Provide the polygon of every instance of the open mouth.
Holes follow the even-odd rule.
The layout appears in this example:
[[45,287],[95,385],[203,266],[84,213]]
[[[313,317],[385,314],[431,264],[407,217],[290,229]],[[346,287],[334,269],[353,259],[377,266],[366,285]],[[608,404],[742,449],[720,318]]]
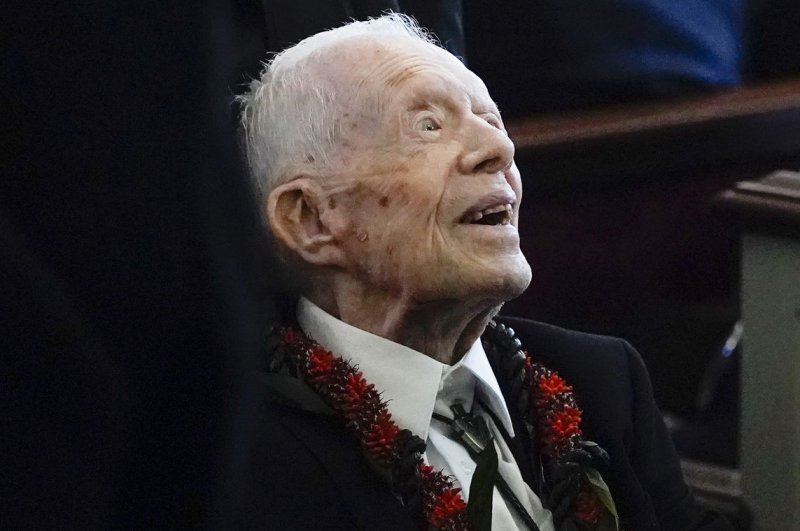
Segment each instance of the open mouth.
[[513,204],[509,203],[495,205],[476,211],[469,212],[462,217],[461,223],[493,226],[498,225],[507,225],[511,223],[513,216]]

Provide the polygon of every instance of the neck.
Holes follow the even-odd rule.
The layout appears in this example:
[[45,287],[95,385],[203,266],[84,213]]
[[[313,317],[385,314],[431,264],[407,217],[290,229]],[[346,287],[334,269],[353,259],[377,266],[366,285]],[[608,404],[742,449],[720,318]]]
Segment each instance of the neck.
[[447,300],[419,302],[410,298],[367,290],[352,286],[340,286],[325,293],[314,293],[309,299],[330,314],[347,323],[358,328],[411,348],[450,366],[460,360],[484,331],[489,321],[498,311],[499,305],[484,301],[467,303],[463,301]]

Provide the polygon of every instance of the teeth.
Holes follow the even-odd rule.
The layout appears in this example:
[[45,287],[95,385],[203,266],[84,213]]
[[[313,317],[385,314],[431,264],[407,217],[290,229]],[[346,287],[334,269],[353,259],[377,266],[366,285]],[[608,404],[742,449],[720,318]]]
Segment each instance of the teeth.
[[511,204],[506,204],[502,205],[499,205],[485,209],[479,212],[474,213],[472,216],[471,222],[477,222],[485,216],[505,211],[508,215],[508,218],[502,220],[500,224],[506,225],[510,223],[510,218],[513,211],[513,208]]
[[497,206],[488,208],[483,211],[483,216],[488,215],[500,212],[504,210],[505,210],[506,205],[499,205]]

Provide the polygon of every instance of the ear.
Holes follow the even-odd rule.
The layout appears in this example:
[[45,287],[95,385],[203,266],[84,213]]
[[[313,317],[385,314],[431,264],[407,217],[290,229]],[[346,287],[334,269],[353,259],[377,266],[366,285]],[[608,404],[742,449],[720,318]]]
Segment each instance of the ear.
[[268,221],[274,236],[284,245],[293,251],[308,263],[325,266],[343,266],[344,258],[339,242],[331,232],[330,228],[324,223],[320,214],[319,206],[324,198],[321,188],[316,181],[307,177],[300,177],[277,187],[269,194],[265,207]]

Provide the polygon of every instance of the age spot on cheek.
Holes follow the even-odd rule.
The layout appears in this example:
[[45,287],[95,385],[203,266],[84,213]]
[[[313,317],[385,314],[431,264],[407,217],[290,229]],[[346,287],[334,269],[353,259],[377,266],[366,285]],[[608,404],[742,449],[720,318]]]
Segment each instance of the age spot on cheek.
[[408,165],[404,163],[400,164],[399,164],[392,169],[393,173],[398,174],[404,175],[409,173],[410,169]]
[[388,196],[382,196],[379,201],[379,205],[383,207],[387,207],[389,203],[389,199]]
[[331,197],[328,200],[328,207],[331,209],[335,209],[337,205],[336,206],[336,202],[335,198]]

